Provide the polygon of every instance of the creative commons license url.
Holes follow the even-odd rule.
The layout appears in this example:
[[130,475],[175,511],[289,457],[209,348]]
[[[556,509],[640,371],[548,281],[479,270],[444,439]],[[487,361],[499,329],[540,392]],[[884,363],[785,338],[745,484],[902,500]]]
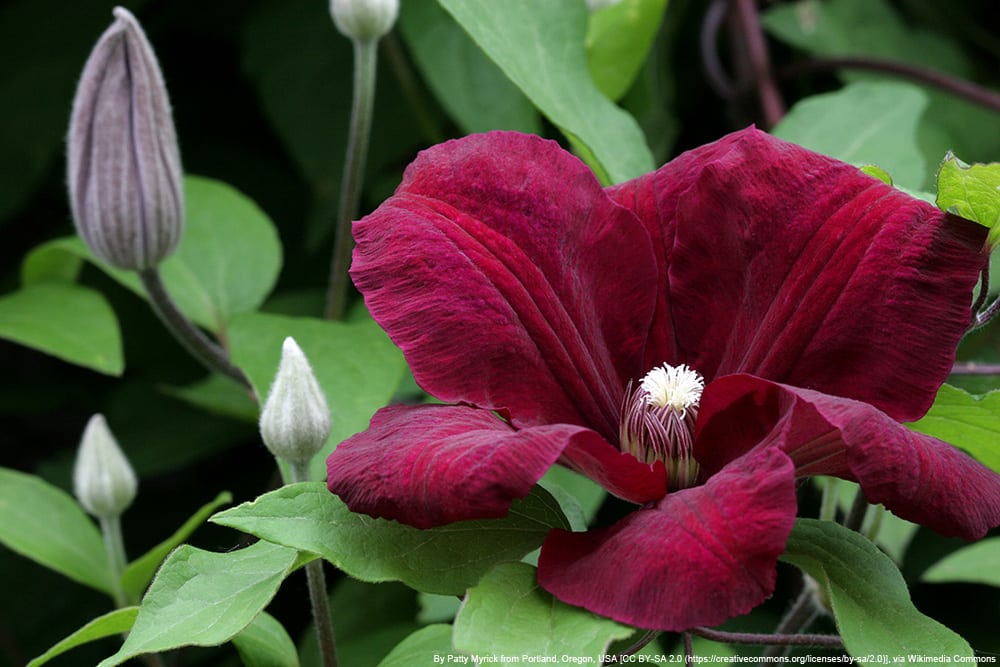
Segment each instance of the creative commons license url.
[[998,656],[924,655],[914,654],[902,656],[892,656],[884,654],[873,654],[855,657],[843,656],[708,656],[654,655],[649,654],[629,655],[576,656],[568,654],[556,655],[497,655],[435,654],[433,663],[441,665],[461,665],[482,666],[500,664],[560,664],[579,665],[586,664],[603,665],[652,664],[670,665],[737,664],[793,664],[802,665],[825,664],[892,665],[933,664],[996,664]]

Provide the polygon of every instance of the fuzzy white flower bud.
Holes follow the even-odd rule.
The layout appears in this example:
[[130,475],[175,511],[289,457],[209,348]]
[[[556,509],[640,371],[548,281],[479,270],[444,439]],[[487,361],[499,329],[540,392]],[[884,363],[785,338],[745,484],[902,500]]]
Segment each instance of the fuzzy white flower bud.
[[331,431],[331,418],[324,395],[303,352],[292,338],[288,336],[283,344],[280,364],[260,417],[260,431],[264,443],[275,456],[290,462],[308,462],[322,447]]
[[330,11],[337,29],[343,34],[353,40],[367,41],[380,39],[392,28],[398,16],[399,0],[330,0]]
[[183,226],[183,174],[167,91],[154,52],[136,18],[124,8],[114,8],[115,21],[100,38],[87,61],[77,87],[67,140],[68,185],[73,216],[78,232],[95,256],[120,269],[137,270],[152,268],[173,252],[181,237]]
[[85,428],[76,459],[73,478],[75,495],[86,511],[97,518],[110,518],[119,516],[132,504],[137,492],[137,478],[128,460],[120,448],[102,415],[97,414],[92,416]]

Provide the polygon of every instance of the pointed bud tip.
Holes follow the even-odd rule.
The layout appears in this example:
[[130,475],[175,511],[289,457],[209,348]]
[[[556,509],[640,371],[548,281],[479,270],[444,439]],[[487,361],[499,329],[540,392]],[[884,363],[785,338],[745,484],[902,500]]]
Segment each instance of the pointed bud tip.
[[291,461],[304,462],[310,460],[322,447],[331,431],[330,413],[322,390],[305,355],[293,338],[289,337],[283,341],[281,362],[260,416],[260,432],[266,446],[276,457]]
[[115,439],[102,415],[96,413],[88,422],[82,436],[74,468],[74,492],[78,500],[87,512],[98,518],[109,518],[121,515],[132,503],[137,493],[137,479],[131,465]]
[[330,0],[330,11],[337,29],[343,34],[353,40],[367,41],[379,39],[391,30],[398,16],[399,0]]

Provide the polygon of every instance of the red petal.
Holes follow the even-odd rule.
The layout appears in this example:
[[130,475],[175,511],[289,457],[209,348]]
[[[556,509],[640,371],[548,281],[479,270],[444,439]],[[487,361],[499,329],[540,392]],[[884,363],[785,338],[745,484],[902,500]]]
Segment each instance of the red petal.
[[577,426],[555,425],[516,430],[489,412],[469,407],[432,405],[415,407],[394,406],[380,410],[373,418],[369,429],[342,442],[328,459],[328,488],[343,499],[352,511],[400,521],[419,528],[428,528],[460,520],[505,517],[512,500],[526,496],[534,485],[559,457],[565,447],[575,439],[600,438],[594,432]]
[[553,530],[543,546],[539,562],[539,584],[558,598],[627,624],[654,630],[679,631],[702,625],[713,626],[752,609],[772,593],[776,576],[775,565],[794,523],[796,505],[792,464],[788,457],[774,448],[759,450],[730,464],[702,486],[671,493],[651,508],[639,510],[607,529],[578,533]]
[[667,490],[667,476],[664,464],[659,461],[652,465],[641,462],[630,454],[622,452],[599,437],[589,438],[577,438],[565,449],[559,463],[593,480],[614,495],[637,504],[641,504],[662,498]]
[[611,191],[617,200],[635,210],[659,245],[661,292],[646,363],[685,361],[708,378],[742,372],[872,403],[900,422],[915,419],[925,413],[953,364],[954,350],[970,319],[971,292],[984,261],[985,228],[951,216],[861,173],[858,169],[749,128],[687,153],[657,171]]
[[858,482],[870,502],[883,504],[896,515],[931,528],[945,535],[976,539],[1000,524],[1000,476],[948,443],[912,431],[875,408],[861,402],[779,384],[746,375],[727,376],[710,384],[704,392],[694,454],[708,474],[753,447],[780,446],[795,462],[797,476],[832,475]]
[[353,227],[357,242],[351,274],[375,318],[403,350],[420,385],[444,402],[466,402],[492,409],[508,409],[516,426],[571,422],[592,427],[608,439],[617,438],[619,404],[626,382],[643,372],[641,355],[652,314],[656,267],[647,232],[629,212],[611,202],[587,167],[553,143],[528,135],[499,132],[456,139],[423,152],[409,168],[395,195]]

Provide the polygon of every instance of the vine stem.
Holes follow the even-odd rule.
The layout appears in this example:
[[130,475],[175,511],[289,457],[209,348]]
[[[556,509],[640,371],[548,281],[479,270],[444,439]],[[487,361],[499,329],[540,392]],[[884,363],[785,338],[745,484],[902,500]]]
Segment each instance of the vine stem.
[[349,270],[353,241],[350,224],[357,215],[368,148],[374,106],[377,62],[377,39],[360,40],[356,38],[353,42],[354,50],[354,88],[349,133],[336,220],[334,247],[331,260],[325,311],[326,319],[342,319],[345,313],[349,281]]
[[158,268],[139,270],[138,275],[149,297],[149,303],[161,321],[185,349],[209,370],[218,372],[236,381],[252,393],[252,386],[242,371],[231,362],[227,353],[216,343],[211,340],[179,310],[163,284]]
[[[633,655],[646,646],[658,636],[659,632],[657,631],[646,631],[639,639],[626,649],[616,655],[617,658],[622,658]],[[614,661],[605,661],[603,665],[614,664]]]
[[112,597],[118,609],[127,606],[129,602],[125,594],[121,581],[121,575],[127,563],[121,526],[120,515],[105,517],[100,517],[99,522],[111,572],[112,580]]
[[756,0],[734,0],[736,18],[749,58],[752,81],[755,86],[764,122],[768,128],[772,128],[781,120],[785,113],[785,107],[774,78],[762,25],[757,13]]
[[[122,585],[121,576],[127,564],[127,559],[119,514],[111,517],[100,517],[99,522],[108,558],[112,579],[112,597],[116,607],[120,609],[135,603],[126,594]],[[141,655],[141,660],[151,667],[165,667],[161,656],[155,652]]]
[[[797,634],[808,627],[815,619],[818,614],[813,594],[808,585],[807,580],[803,580],[802,590],[780,622],[775,630],[775,636],[786,636],[790,635],[801,636]],[[790,645],[786,643],[773,646],[765,652],[763,656],[775,657],[783,654],[783,649]]]
[[994,364],[975,362],[959,362],[954,364],[950,374],[957,375],[1000,375],[1000,364]]
[[690,630],[691,633],[711,640],[726,643],[757,645],[807,646],[843,649],[842,639],[838,635],[818,634],[770,634],[740,633],[720,631],[708,628],[698,627]]
[[[337,667],[338,663],[336,651],[336,645],[322,558],[307,563],[305,567],[312,612],[317,635],[319,650],[323,667]],[[310,481],[309,461],[288,461],[289,479],[290,483]]]
[[858,69],[878,72],[912,80],[931,86],[965,99],[985,108],[1000,112],[1000,95],[988,89],[937,71],[897,61],[872,57],[842,56],[843,57],[814,58],[802,61],[783,68],[779,74],[782,78],[792,78],[809,71],[826,71],[840,69]]

